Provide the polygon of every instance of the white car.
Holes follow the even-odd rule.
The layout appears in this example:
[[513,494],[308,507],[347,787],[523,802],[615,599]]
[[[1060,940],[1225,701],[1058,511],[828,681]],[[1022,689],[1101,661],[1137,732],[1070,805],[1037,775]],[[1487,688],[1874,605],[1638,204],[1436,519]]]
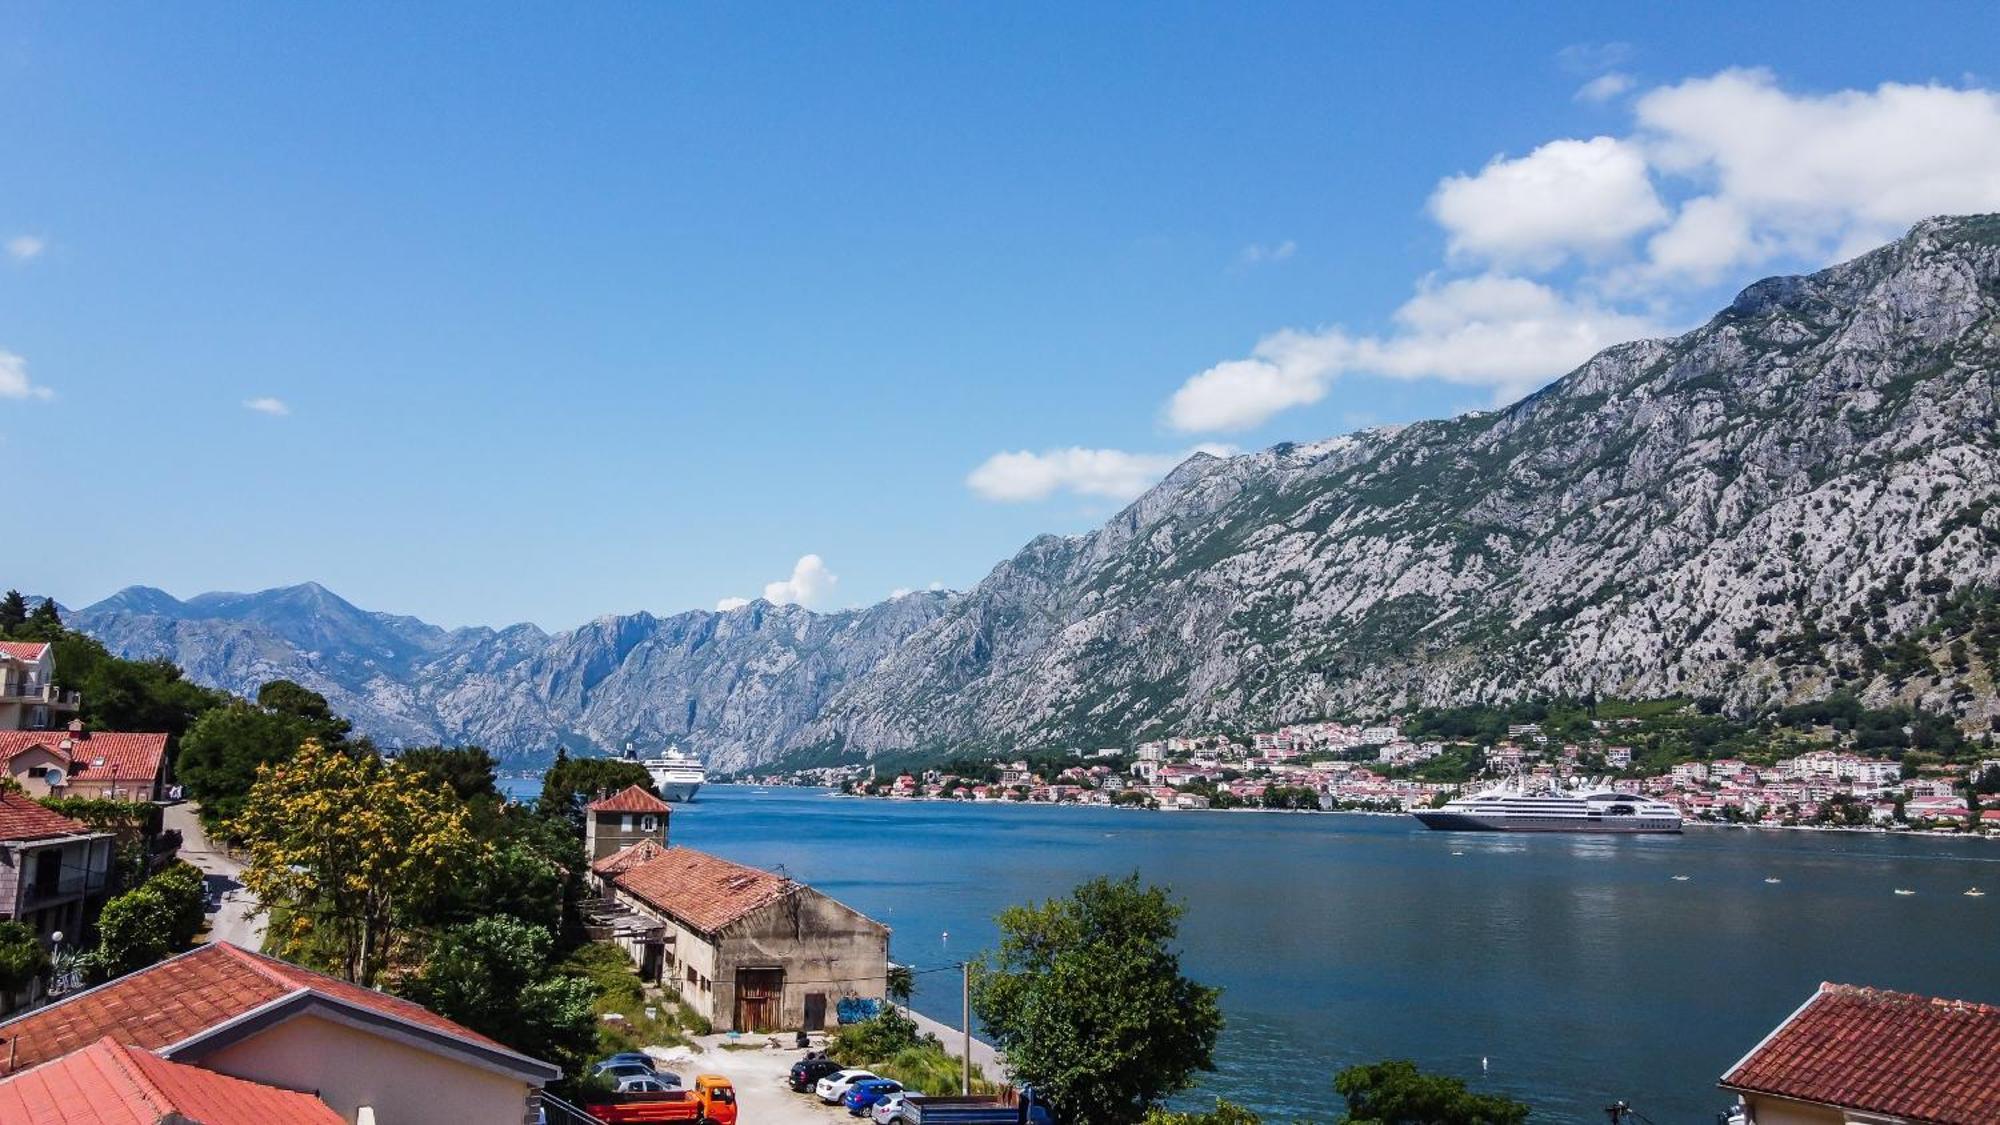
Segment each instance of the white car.
[[838,1071],[820,1080],[815,1087],[815,1092],[821,1101],[827,1104],[838,1104],[855,1082],[879,1077],[872,1072],[857,1068]]
[[641,1076],[635,1075],[618,1078],[616,1092],[620,1093],[643,1092],[652,1093],[676,1091],[680,1087],[668,1083],[656,1076]]
[[871,1109],[872,1120],[878,1125],[891,1125],[899,1120],[905,1097],[913,1095],[922,1096],[921,1091],[905,1090],[890,1094],[877,1101]]

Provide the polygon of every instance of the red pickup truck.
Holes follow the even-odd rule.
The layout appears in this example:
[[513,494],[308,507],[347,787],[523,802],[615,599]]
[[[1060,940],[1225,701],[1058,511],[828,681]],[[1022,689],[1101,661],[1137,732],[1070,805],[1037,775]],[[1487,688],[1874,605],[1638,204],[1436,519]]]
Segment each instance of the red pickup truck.
[[730,1080],[720,1075],[697,1075],[693,1089],[662,1092],[605,1093],[591,1095],[584,1100],[583,1110],[608,1125],[647,1125],[660,1122],[693,1122],[699,1125],[737,1125],[738,1118],[735,1094]]

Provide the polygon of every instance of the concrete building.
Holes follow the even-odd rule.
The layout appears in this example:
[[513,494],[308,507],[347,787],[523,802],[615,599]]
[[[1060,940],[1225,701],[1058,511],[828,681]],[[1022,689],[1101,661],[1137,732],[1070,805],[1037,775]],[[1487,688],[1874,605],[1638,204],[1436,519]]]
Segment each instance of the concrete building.
[[609,855],[598,855],[593,844],[592,880],[603,897],[594,914],[601,936],[626,948],[644,978],[669,987],[719,1031],[820,1030],[833,1022],[839,1001],[846,998],[885,999],[887,990],[889,928],[795,880],[687,848],[668,846],[665,817],[659,818],[656,831]]
[[0,731],[60,728],[74,716],[80,705],[78,693],[61,691],[56,681],[54,647],[51,643],[0,641]]
[[59,931],[74,941],[80,937],[88,900],[106,890],[113,860],[113,836],[50,810],[20,794],[0,793],[0,919],[21,922],[45,939]]
[[1899,1125],[1987,1125],[2000,1120],[2000,1007],[1825,982],[1816,993],[1723,1076],[1720,1087],[1738,1095],[1750,1125]]
[[586,853],[592,863],[616,854],[633,845],[646,840],[653,840],[663,844],[667,838],[671,805],[639,786],[633,785],[618,793],[590,802],[585,808]]
[[[221,943],[207,945],[0,1024],[12,1061],[6,1081],[0,1081],[0,1107],[43,1096],[30,1074],[66,1081],[93,1104],[126,1108],[127,1116],[26,1118],[30,1120],[277,1122],[330,1120],[378,1125],[457,1122],[506,1125],[536,1121],[542,1085],[561,1076],[556,1066],[528,1057],[413,1003]],[[50,1067],[107,1041],[174,1066],[144,1069],[168,1076],[181,1096],[229,1092],[240,1109],[280,1102],[271,1091],[304,1091],[331,1112],[278,1116],[162,1116],[147,1099],[134,1104],[74,1067]],[[245,1085],[204,1080],[187,1069],[238,1080]],[[132,1116],[133,1108],[156,1110],[153,1117]]]

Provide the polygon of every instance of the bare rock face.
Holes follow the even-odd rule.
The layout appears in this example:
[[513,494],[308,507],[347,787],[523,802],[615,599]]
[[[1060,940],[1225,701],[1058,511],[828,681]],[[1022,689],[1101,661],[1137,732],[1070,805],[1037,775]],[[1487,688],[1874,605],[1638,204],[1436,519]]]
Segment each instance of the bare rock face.
[[[1226,458],[1197,455],[1091,535],[1037,538],[965,595],[921,594],[827,616],[760,603],[723,613],[610,617],[552,636],[530,627],[450,631],[357,609],[315,586],[181,601],[137,588],[78,613],[75,622],[126,655],[171,657],[199,680],[244,692],[281,675],[308,684],[384,742],[476,741],[510,757],[545,758],[557,743],[605,748],[679,738],[727,769],[780,759],[918,749],[1117,744],[1166,730],[1273,723],[1334,713],[1560,693],[1714,695],[1742,707],[1823,694],[1835,670],[1861,668],[1867,647],[1922,631],[1949,597],[2000,578],[2000,431],[2000,215],[1928,220],[1899,242],[1813,276],[1762,280],[1704,326],[1679,338],[1620,344],[1511,408]],[[1939,668],[1912,683],[1871,682],[1870,691],[1953,708],[1968,721],[1995,714],[1992,670]]]

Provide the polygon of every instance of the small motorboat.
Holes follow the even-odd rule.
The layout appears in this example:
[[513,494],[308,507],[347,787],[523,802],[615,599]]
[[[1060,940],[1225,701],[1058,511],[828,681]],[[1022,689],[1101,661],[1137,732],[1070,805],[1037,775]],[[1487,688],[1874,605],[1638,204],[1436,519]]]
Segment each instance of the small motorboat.
[[1675,881],[1689,881],[1690,876],[1683,874],[1677,874],[1670,877]]
[[1966,897],[1984,897],[1985,892],[1976,887],[1972,887],[1965,892],[1963,892]]
[[1778,884],[1783,881],[1777,877],[1766,877],[1763,881],[1767,884]]
[[1893,893],[1898,896],[1909,896],[1917,893],[1912,889],[1896,888]]

